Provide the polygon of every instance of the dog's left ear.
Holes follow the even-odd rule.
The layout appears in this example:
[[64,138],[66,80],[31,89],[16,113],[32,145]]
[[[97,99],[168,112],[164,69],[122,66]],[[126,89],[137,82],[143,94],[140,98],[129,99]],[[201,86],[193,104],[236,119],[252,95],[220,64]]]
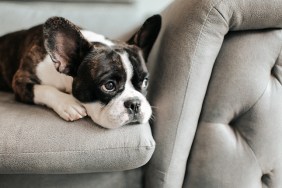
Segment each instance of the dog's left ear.
[[78,67],[85,56],[89,51],[92,45],[85,39],[80,31],[80,28],[66,19],[61,17],[52,17],[47,20],[43,26],[44,44],[47,51],[55,65],[56,69],[60,72],[72,76],[76,76]]
[[161,16],[159,15],[154,15],[146,20],[141,28],[129,39],[127,43],[133,45],[131,44],[136,45],[142,49],[145,61],[147,61],[148,56],[154,43],[157,38],[158,35],[161,28]]

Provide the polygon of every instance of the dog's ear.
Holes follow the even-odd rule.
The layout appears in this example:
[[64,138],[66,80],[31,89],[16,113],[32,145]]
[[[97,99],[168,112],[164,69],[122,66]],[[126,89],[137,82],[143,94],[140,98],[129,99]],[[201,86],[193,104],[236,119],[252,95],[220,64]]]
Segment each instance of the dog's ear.
[[127,43],[133,45],[131,44],[136,45],[142,49],[145,61],[147,61],[148,56],[154,43],[157,38],[158,35],[161,28],[161,20],[162,20],[160,15],[154,15],[146,20],[140,29],[129,39]]
[[79,27],[78,27],[66,19],[61,17],[52,17],[47,20],[43,26],[44,44],[47,51],[54,63],[57,70],[62,73],[72,76],[76,76],[77,69],[82,60],[91,47],[91,45],[83,36],[80,31]]

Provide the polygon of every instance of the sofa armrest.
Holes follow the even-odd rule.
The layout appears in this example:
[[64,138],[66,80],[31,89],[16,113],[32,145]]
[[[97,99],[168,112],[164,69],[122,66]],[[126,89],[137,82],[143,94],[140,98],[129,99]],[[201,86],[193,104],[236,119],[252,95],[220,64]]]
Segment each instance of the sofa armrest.
[[152,75],[149,96],[152,105],[156,107],[155,113],[156,117],[153,127],[154,137],[158,146],[151,161],[146,175],[147,187],[177,188],[182,186],[189,154],[197,127],[198,121],[206,91],[215,60],[219,52],[226,33],[230,30],[244,30],[249,29],[282,28],[282,1],[271,0],[267,1],[263,0],[239,0],[235,1],[219,0],[176,0],[163,14],[163,27],[158,41],[154,48],[149,61],[150,71]]

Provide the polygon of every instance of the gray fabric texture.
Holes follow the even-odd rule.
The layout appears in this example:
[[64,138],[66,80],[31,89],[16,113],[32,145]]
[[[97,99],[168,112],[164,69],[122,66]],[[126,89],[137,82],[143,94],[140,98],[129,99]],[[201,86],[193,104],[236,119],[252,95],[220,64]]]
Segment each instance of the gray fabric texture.
[[29,173],[41,173],[50,174],[98,172],[106,172],[126,170],[136,168],[142,166],[150,159],[155,147],[155,143],[152,137],[151,130],[149,124],[124,126],[118,129],[110,130],[102,128],[94,124],[90,118],[86,118],[75,122],[67,122],[63,120],[51,110],[43,107],[27,105],[15,102],[12,94],[0,93],[0,165],[0,174]]
[[143,172],[141,168],[128,171],[117,172],[103,173],[80,174],[76,174],[48,175],[44,174],[44,175],[35,174],[31,175],[29,174],[19,175],[15,174],[11,175],[0,175],[0,187],[3,188],[43,188],[41,187],[48,188],[143,188],[142,184]]
[[282,118],[281,114],[282,104],[281,69],[282,61],[281,57],[282,41],[282,30],[265,30],[258,31],[232,32],[226,36],[221,50],[216,61],[208,88],[196,135],[190,155],[184,187],[189,188],[256,188],[261,187],[266,188],[280,188],[282,185]]
[[149,164],[145,179],[147,187],[177,188],[182,186],[185,175],[186,165],[197,127],[202,105],[210,78],[215,60],[221,48],[222,43],[227,32],[231,30],[261,29],[274,27],[281,28],[282,24],[282,1],[272,0],[267,1],[263,0],[240,0],[236,1],[216,0],[176,0],[163,14],[164,22],[161,35],[152,55],[149,62],[152,81],[150,87],[149,97],[153,106],[157,106],[155,111],[156,117],[153,126],[154,137],[158,146]]

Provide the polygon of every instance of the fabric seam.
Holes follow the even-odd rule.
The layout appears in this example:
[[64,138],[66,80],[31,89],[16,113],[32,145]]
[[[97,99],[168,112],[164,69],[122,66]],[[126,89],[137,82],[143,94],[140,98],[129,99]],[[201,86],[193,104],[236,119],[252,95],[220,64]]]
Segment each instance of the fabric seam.
[[[270,79],[262,93],[250,108],[243,113],[238,116],[237,118],[239,118],[245,115],[253,109],[258,103],[264,95],[270,83]],[[247,138],[243,135],[239,129],[236,129],[241,136],[244,140],[245,142],[249,147],[253,157],[255,160],[260,169],[262,170],[262,167],[257,158],[253,149],[249,143],[248,144]],[[231,126],[232,128],[232,125],[228,125]],[[262,173],[263,175],[263,172]]]
[[128,147],[112,148],[105,148],[90,150],[71,150],[59,151],[55,151],[39,152],[28,152],[12,153],[0,153],[1,156],[6,155],[13,155],[30,154],[40,154],[57,153],[72,153],[72,152],[74,153],[79,152],[77,153],[90,152],[100,151],[111,150],[128,149],[138,150],[139,149],[153,149],[156,147],[154,146],[143,146],[139,147]]

